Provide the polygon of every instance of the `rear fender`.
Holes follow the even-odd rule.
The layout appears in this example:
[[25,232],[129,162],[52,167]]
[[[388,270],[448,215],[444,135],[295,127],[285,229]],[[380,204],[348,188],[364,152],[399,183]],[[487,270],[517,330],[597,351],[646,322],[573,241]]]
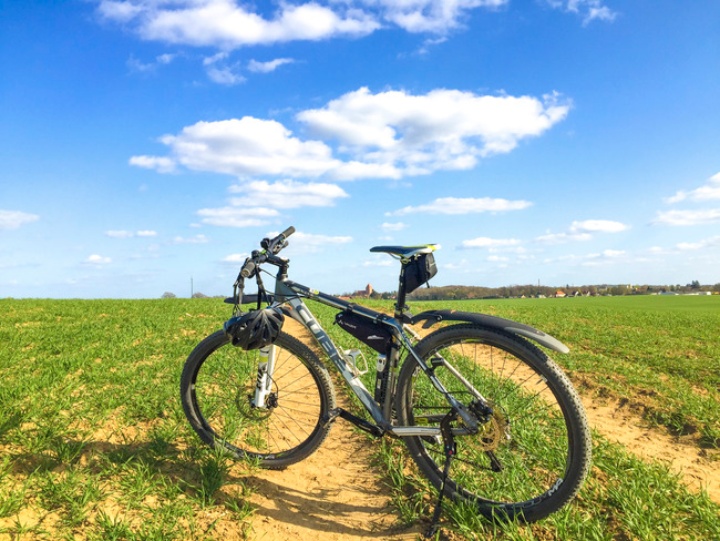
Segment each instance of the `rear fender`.
[[549,349],[562,353],[568,353],[569,349],[564,343],[545,333],[527,325],[510,320],[494,316],[478,313],[465,312],[450,310],[433,310],[420,313],[410,319],[410,323],[414,324],[424,320],[423,328],[428,328],[442,321],[462,321],[477,324],[482,326],[504,330],[530,339]]

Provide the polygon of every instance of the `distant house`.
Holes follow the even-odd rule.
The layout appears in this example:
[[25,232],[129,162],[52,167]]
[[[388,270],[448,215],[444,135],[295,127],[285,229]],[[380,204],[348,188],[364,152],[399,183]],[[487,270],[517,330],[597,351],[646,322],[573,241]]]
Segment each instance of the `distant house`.
[[561,290],[557,290],[555,296],[557,298],[563,298],[567,296],[565,292]]

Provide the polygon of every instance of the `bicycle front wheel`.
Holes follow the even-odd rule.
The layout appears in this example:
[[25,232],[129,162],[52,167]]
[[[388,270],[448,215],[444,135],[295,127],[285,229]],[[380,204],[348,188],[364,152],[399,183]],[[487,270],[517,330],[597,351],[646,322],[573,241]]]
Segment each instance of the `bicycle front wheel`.
[[[468,502],[488,518],[535,521],[552,513],[570,501],[578,492],[590,467],[591,441],[584,411],[577,395],[567,377],[541,350],[518,336],[494,329],[462,324],[443,328],[429,335],[416,346],[416,352],[427,364],[434,367],[434,373],[455,398],[471,411],[483,410],[477,434],[462,435],[464,427],[458,419],[452,423],[457,448],[445,486],[446,496]],[[408,356],[398,377],[397,408],[400,424],[407,426],[438,426],[451,409],[444,397],[431,383],[412,356]],[[405,442],[417,466],[438,490],[442,485],[445,454],[442,438],[408,437]]]
[[304,459],[317,449],[329,432],[328,414],[335,406],[334,390],[327,371],[309,348],[291,336],[281,332],[273,346],[275,362],[271,388],[261,405],[255,404],[255,391],[262,359],[259,350],[246,351],[231,345],[224,331],[218,331],[202,341],[188,357],[181,378],[181,399],[184,411],[192,427],[204,442],[227,450],[237,458],[257,459],[260,466],[272,469],[280,469]]

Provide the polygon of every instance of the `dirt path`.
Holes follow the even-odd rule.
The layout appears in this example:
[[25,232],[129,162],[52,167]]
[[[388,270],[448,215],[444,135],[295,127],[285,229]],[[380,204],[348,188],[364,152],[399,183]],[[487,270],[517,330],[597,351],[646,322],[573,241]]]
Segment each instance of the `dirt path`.
[[596,401],[584,398],[583,401],[591,427],[599,432],[610,441],[619,443],[632,453],[644,460],[665,463],[691,490],[699,492],[704,488],[712,500],[720,504],[720,455],[718,451],[701,449],[690,439],[685,440],[671,435],[662,429],[650,428],[642,418],[628,408],[620,406],[616,400],[600,404]]
[[342,421],[337,421],[333,427],[328,438],[317,452],[304,461],[283,471],[260,471],[247,480],[254,493],[250,500],[257,509],[251,522],[250,537],[253,541],[278,541],[291,539],[321,541],[350,541],[362,539],[378,539],[394,541],[419,539],[420,526],[404,529],[397,524],[397,517],[389,507],[390,498],[388,489],[381,482],[381,472],[371,466],[372,442],[362,434],[355,433]]
[[[397,517],[389,506],[390,498],[388,489],[381,483],[381,473],[371,466],[372,443],[363,435],[355,433],[342,422],[337,422],[320,450],[306,460],[283,471],[260,471],[248,479],[254,493],[251,500],[256,509],[248,536],[254,541],[284,541],[290,539],[311,539],[315,541],[353,541],[363,539],[379,539],[393,541],[421,539],[421,526],[403,529],[397,524]],[[720,461],[691,442],[684,442],[660,430],[646,427],[639,415],[613,402],[601,405],[586,399],[585,404],[591,426],[609,440],[620,444],[640,458],[665,463],[694,491],[705,489],[713,500],[720,503]]]

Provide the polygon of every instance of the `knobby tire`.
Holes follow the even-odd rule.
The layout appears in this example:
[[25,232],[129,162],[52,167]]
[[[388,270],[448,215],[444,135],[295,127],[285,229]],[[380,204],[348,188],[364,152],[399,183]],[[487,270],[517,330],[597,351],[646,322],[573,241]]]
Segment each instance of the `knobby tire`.
[[335,409],[335,393],[328,372],[311,350],[299,341],[283,332],[274,343],[277,355],[271,395],[268,408],[255,408],[252,403],[260,359],[259,350],[246,351],[232,345],[223,331],[218,331],[205,339],[193,350],[186,361],[182,375],[180,389],[183,408],[192,427],[202,440],[213,447],[225,449],[238,459],[254,459],[262,468],[281,469],[304,459],[315,451],[327,436],[330,426],[327,420],[330,410]]
[[[577,394],[562,371],[543,351],[517,335],[474,325],[460,324],[439,329],[417,343],[416,351],[427,364],[435,366],[434,373],[464,406],[469,407],[478,400],[448,369],[446,363],[452,364],[490,404],[491,411],[481,423],[477,435],[461,435],[463,424],[458,420],[454,421],[457,449],[445,487],[445,496],[469,503],[488,518],[531,522],[547,516],[568,503],[578,492],[589,470],[591,457],[590,433],[584,411]],[[396,407],[401,425],[439,426],[440,420],[451,411],[445,399],[419,368],[416,360],[409,354],[402,367],[398,379]],[[439,491],[442,484],[444,459],[443,441],[439,438],[410,437],[405,439],[410,454],[420,470]]]

